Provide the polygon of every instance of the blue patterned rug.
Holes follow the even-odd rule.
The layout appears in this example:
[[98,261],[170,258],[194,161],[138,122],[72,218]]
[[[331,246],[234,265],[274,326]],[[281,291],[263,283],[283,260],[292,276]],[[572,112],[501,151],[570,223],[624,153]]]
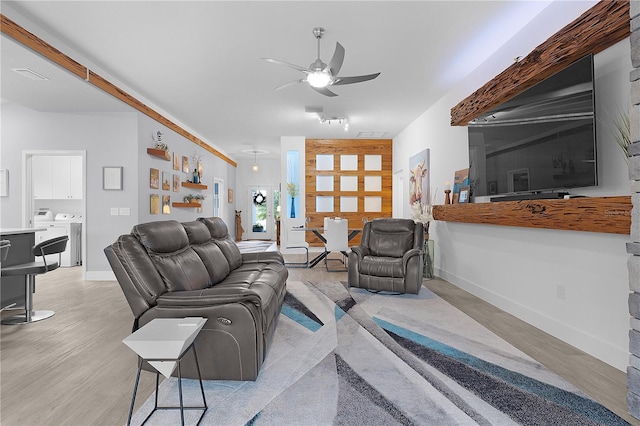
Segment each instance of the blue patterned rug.
[[[259,377],[255,382],[206,381],[204,386],[209,408],[201,423],[209,425],[558,425],[627,425],[625,421],[581,393],[570,384],[498,337],[423,287],[420,294],[394,296],[370,293],[359,289],[347,290],[341,282],[306,283],[293,281],[287,284],[288,292],[271,348]],[[177,404],[177,379],[169,379],[161,384],[159,395],[160,404]],[[178,412],[155,412],[146,424],[165,425],[180,424]],[[200,403],[198,381],[183,380],[186,405]],[[153,407],[153,395],[134,416],[133,424],[139,424]],[[185,414],[186,424],[195,423],[200,412],[192,411]]]

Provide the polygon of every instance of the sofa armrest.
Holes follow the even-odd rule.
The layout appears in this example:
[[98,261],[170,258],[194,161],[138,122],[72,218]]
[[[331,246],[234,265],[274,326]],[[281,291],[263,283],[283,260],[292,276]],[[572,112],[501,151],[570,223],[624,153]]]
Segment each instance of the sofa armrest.
[[157,306],[162,308],[175,307],[193,308],[198,307],[215,306],[236,303],[251,303],[259,307],[262,302],[258,294],[248,289],[240,287],[212,287],[201,290],[168,292],[162,295],[156,300]]
[[276,263],[284,265],[284,261],[283,257],[281,253],[277,251],[266,251],[268,252],[244,253],[241,254],[242,258],[242,263]]

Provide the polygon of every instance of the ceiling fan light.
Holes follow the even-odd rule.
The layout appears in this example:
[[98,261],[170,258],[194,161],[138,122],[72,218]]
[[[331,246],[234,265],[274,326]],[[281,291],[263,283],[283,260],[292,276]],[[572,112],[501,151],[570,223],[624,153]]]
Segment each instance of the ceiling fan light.
[[328,73],[321,71],[316,71],[318,72],[310,73],[307,77],[307,81],[312,87],[321,88],[326,87],[331,81],[331,77]]

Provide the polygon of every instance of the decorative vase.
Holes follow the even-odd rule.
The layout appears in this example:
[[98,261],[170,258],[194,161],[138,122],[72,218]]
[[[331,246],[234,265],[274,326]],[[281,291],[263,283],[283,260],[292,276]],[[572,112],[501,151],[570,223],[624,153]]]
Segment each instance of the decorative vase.
[[296,216],[295,210],[294,197],[291,197],[291,203],[290,214],[290,218],[295,218]]

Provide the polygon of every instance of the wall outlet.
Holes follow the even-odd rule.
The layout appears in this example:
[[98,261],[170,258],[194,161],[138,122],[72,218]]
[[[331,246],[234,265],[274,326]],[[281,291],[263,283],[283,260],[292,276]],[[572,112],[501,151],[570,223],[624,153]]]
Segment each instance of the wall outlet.
[[119,214],[119,209],[117,207],[114,207],[110,208],[110,215],[113,216],[118,216]]
[[119,215],[125,216],[129,216],[130,214],[130,208],[119,208]]

